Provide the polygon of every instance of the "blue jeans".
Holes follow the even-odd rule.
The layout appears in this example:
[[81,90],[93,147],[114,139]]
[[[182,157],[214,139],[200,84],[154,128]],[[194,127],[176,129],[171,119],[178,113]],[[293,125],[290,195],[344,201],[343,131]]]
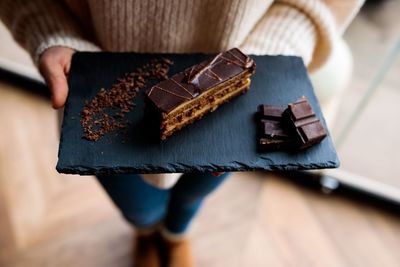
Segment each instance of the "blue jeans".
[[199,209],[205,197],[220,185],[230,174],[226,173],[218,177],[213,176],[211,173],[187,173],[182,175],[176,184],[171,189],[159,189],[145,182],[139,174],[125,175],[110,175],[98,176],[97,178],[126,219],[139,229],[149,228],[161,222],[167,231],[174,234],[181,234],[185,232],[193,218]]

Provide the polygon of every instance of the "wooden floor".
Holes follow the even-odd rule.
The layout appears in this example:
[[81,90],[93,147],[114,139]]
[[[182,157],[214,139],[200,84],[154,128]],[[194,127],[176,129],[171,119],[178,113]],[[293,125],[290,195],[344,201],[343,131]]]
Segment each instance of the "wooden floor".
[[[14,86],[0,81],[0,267],[68,267],[72,266],[97,267],[132,267],[131,256],[133,229],[125,223],[99,186],[92,177],[69,176],[57,174],[54,168],[56,161],[58,141],[57,114],[50,107],[48,101],[20,90]],[[385,211],[369,204],[338,195],[326,195],[299,185],[295,180],[264,173],[237,173],[208,199],[191,229],[191,234],[197,266],[213,267],[304,266],[394,267],[400,266],[400,215]],[[4,43],[0,41],[0,52],[17,61],[27,62],[27,56],[20,51],[16,52]],[[392,75],[391,82],[399,79]],[[352,37],[359,33],[355,28]],[[0,36],[4,37],[0,24]]]

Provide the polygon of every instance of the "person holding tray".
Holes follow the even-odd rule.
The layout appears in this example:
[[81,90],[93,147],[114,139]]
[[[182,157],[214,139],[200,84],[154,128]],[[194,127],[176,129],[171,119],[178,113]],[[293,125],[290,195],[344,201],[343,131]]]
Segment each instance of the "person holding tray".
[[[153,52],[176,53],[208,52],[213,53],[227,50],[236,46],[247,54],[290,55],[300,56],[310,71],[317,69],[325,63],[334,47],[336,39],[348,24],[362,4],[363,0],[282,0],[248,1],[234,0],[230,1],[188,0],[182,1],[128,0],[114,1],[106,0],[92,1],[66,0],[62,1],[46,0],[29,1],[25,0],[0,0],[0,18],[10,30],[16,41],[29,52],[44,78],[51,92],[52,106],[56,109],[62,108],[68,95],[67,78],[73,54],[77,51]],[[135,266],[155,267],[160,265],[179,267],[186,267],[194,265],[187,233],[190,224],[207,196],[217,188],[230,175],[227,173],[184,173],[186,174],[132,175],[104,175],[97,178],[124,216],[136,229],[136,249],[134,255]]]

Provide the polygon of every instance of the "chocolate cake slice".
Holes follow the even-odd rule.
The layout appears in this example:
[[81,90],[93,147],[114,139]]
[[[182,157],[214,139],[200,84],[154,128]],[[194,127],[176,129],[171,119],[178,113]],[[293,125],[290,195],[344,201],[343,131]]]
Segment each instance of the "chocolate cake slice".
[[161,140],[165,139],[176,131],[200,118],[208,112],[216,110],[220,105],[241,94],[247,91],[250,86],[250,77],[255,71],[255,62],[249,57],[236,48],[235,48],[219,54],[213,58],[191,67],[152,87],[147,93],[147,107],[151,108],[148,112],[153,115],[159,125]]

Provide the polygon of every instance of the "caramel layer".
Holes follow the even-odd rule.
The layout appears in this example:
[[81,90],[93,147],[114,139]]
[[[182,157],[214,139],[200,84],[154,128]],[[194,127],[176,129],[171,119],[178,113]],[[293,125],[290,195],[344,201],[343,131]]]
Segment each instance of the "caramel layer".
[[[250,83],[251,82],[249,78],[244,79],[246,80],[236,79],[233,81],[225,84],[225,86],[219,86],[214,89],[207,91],[204,95],[196,99],[189,109],[185,109],[185,113],[181,113],[182,118],[178,120],[179,116],[172,117],[168,116],[169,118],[162,122],[161,135],[161,139],[165,139],[176,131],[187,125],[188,125],[197,120],[207,113],[215,110],[222,104],[228,101],[238,95],[245,92],[249,89]],[[208,101],[201,103],[202,100],[207,100],[207,97],[211,95],[211,96],[215,97],[213,101]],[[179,109],[185,108],[190,103],[186,103],[188,104]],[[197,104],[202,105],[198,108]],[[187,113],[191,110],[190,114]]]

